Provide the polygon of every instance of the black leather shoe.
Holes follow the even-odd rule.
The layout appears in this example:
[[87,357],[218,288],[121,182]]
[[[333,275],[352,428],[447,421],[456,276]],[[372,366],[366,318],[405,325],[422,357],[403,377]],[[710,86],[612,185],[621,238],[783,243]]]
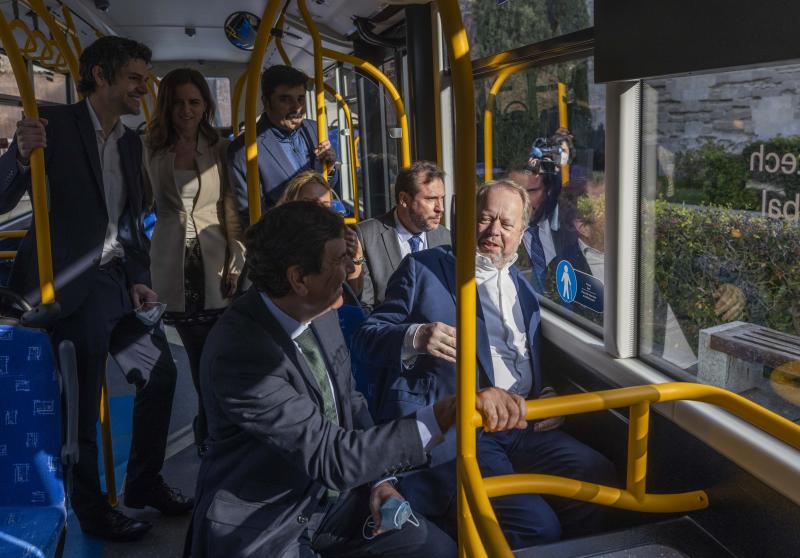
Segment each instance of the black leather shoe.
[[132,541],[137,540],[143,536],[152,526],[150,522],[136,520],[127,516],[117,510],[109,509],[89,519],[85,519],[80,521],[81,528],[85,534],[112,541]]
[[182,515],[191,511],[194,505],[194,499],[184,497],[180,490],[172,488],[166,485],[162,478],[159,478],[157,482],[148,489],[131,491],[126,488],[125,492],[124,503],[126,507],[140,509],[149,506],[159,510],[163,515],[170,516]]

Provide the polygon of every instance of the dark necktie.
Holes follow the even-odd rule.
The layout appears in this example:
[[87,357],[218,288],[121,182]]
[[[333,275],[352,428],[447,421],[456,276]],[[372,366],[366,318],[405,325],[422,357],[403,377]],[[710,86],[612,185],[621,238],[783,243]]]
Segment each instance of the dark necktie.
[[414,235],[408,239],[409,244],[411,248],[411,253],[415,253],[420,251],[422,244],[422,240],[420,235]]
[[537,292],[544,293],[544,287],[547,269],[547,264],[542,243],[540,238],[538,225],[534,225],[528,228],[531,236],[530,259],[532,264],[533,274],[538,284]]
[[[326,419],[337,425],[339,424],[335,401],[326,365],[314,334],[310,327],[307,327],[300,335],[295,338],[296,343],[300,346],[302,353],[315,378],[323,398],[323,413]],[[339,491],[328,488],[326,491],[326,497],[329,501],[333,501],[337,499],[339,495]]]

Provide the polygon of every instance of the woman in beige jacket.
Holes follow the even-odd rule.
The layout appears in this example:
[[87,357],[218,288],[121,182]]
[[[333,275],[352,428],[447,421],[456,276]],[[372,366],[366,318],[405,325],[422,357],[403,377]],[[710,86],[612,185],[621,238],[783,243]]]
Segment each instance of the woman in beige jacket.
[[189,359],[193,380],[198,393],[198,415],[195,421],[195,438],[199,452],[207,434],[198,378],[201,352],[208,333],[233,296],[244,261],[243,238],[235,208],[234,195],[229,185],[226,163],[227,141],[221,139],[212,125],[215,107],[207,82],[197,70],[185,68],[171,71],[162,79],[159,87],[156,114],[149,127],[145,152],[145,166],[154,194],[157,216],[151,247],[151,271],[153,287],[160,300],[167,304],[165,322],[174,325],[180,336]]

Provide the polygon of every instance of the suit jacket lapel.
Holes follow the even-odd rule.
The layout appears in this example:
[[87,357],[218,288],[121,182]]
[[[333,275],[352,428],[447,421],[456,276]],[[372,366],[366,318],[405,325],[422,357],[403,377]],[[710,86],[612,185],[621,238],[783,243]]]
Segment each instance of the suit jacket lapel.
[[[476,323],[477,343],[477,361],[480,367],[478,372],[484,374],[490,385],[494,385],[493,370],[491,359],[487,329],[479,298],[476,292],[477,319]],[[454,306],[456,302],[455,275],[455,259],[451,251],[447,257],[439,260],[442,267],[442,272],[449,292],[453,300]]]
[[283,349],[284,353],[300,373],[308,387],[316,395],[318,406],[322,409],[322,396],[315,377],[307,365],[306,361],[293,342],[274,316],[268,310],[257,289],[252,288],[243,296],[249,298],[247,306],[250,310],[252,316],[265,327],[271,338]]
[[89,111],[88,107],[86,106],[87,100],[83,100],[76,105],[75,113],[77,127],[91,166],[97,187],[103,200],[105,198],[105,194],[103,186],[102,174],[97,143],[97,138]]
[[[283,176],[292,176],[296,170],[294,165],[289,161],[284,152],[277,139],[268,126],[264,131],[259,138],[262,148],[266,154],[268,159],[272,158],[277,166],[283,171]],[[271,173],[268,166],[263,172]],[[262,118],[266,118],[265,114]]]
[[538,344],[537,334],[540,324],[540,314],[532,288],[522,276],[516,266],[512,266],[511,271],[512,277],[516,285],[523,316],[527,321],[527,327],[526,336],[532,364],[532,380],[531,395],[537,396],[541,389],[541,375],[539,363]]
[[398,243],[393,212],[381,216],[380,220],[384,226],[384,230],[382,231],[381,235],[387,255],[393,269],[397,269],[402,261],[402,255]]

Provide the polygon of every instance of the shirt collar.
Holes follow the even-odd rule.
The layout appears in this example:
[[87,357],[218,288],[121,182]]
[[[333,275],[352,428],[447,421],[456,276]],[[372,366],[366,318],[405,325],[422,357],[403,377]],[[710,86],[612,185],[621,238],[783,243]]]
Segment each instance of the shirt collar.
[[422,232],[417,235],[407,230],[399,218],[397,208],[395,208],[394,213],[395,227],[398,235],[402,241],[406,241],[413,236],[417,236],[424,241],[425,239],[425,234],[426,233]]
[[542,217],[538,224],[540,229],[544,229],[548,224],[551,231],[557,231],[560,229],[559,214],[559,208],[557,204],[555,208],[550,217]]
[[276,319],[282,328],[293,341],[295,339],[308,328],[309,323],[302,324],[281,310],[265,293],[261,292],[259,293],[267,308]]
[[120,138],[123,132],[123,124],[119,118],[108,136],[105,136],[103,128],[89,99],[87,99],[86,102],[89,114],[93,124],[94,130],[99,133],[107,140],[108,138],[113,136],[116,140]]
[[501,269],[498,269],[490,259],[486,256],[476,252],[476,272],[492,273],[496,272],[507,273],[510,268],[516,261],[518,257],[516,253],[512,256],[511,260],[504,265]]

